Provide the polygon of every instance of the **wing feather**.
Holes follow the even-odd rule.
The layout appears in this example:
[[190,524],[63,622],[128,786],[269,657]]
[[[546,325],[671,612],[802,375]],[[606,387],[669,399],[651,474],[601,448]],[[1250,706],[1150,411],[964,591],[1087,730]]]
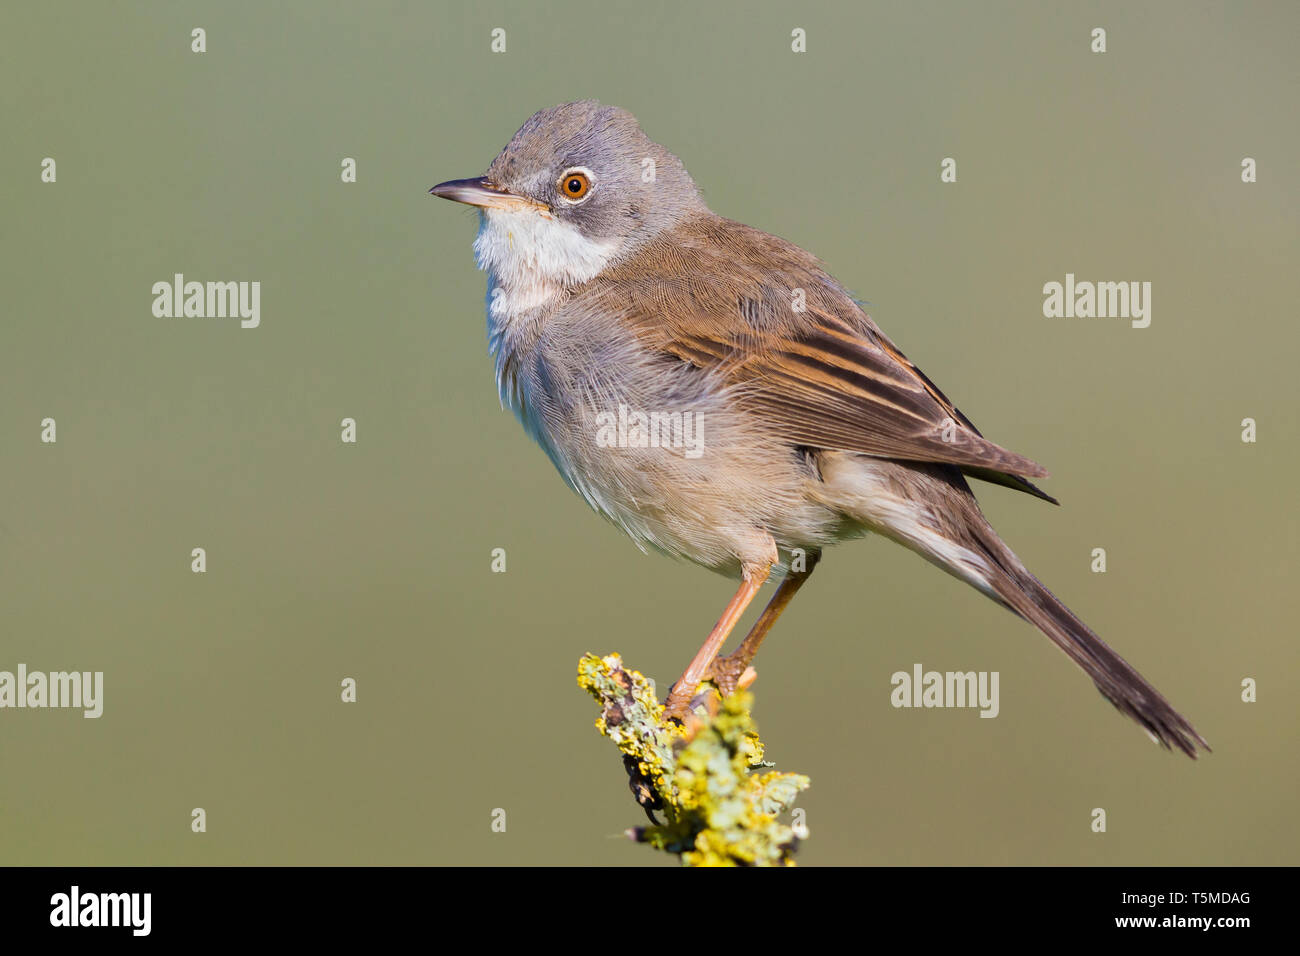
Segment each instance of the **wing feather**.
[[[883,458],[954,465],[974,476],[1053,500],[1025,479],[1048,475],[1042,465],[986,440],[972,422],[881,332],[853,298],[809,254],[785,241],[715,216],[657,238],[657,255],[633,257],[638,266],[614,267],[592,283],[603,308],[620,313],[646,345],[718,375],[743,404],[791,444],[852,451]],[[645,269],[647,261],[667,264],[652,272]],[[802,308],[795,308],[796,290],[802,294]]]

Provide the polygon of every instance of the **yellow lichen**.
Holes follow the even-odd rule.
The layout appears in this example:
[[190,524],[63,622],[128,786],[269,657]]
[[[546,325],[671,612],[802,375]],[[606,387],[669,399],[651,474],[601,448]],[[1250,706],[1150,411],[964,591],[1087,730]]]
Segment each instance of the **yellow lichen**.
[[[751,772],[764,766],[764,749],[751,717],[752,695],[742,691],[720,701],[713,694],[707,707],[698,707],[685,730],[664,721],[653,683],[637,672],[625,669],[616,653],[603,658],[588,653],[580,662],[578,683],[602,705],[596,729],[616,742],[624,757],[634,795],[651,816],[654,825],[630,830],[634,839],[679,856],[686,865],[793,865],[793,853],[798,841],[792,828],[778,820],[810,782],[804,775],[770,772],[762,774]],[[653,813],[662,813],[666,820],[659,824]]]

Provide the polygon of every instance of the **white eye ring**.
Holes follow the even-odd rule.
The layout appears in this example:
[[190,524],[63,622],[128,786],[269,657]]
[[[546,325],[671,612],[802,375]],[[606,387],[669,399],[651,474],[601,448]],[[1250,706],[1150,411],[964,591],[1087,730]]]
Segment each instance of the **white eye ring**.
[[[586,201],[593,193],[596,185],[594,173],[588,168],[583,166],[574,166],[566,169],[556,184],[557,191],[561,198],[569,205],[577,205]],[[575,197],[566,188],[567,183],[574,178],[581,180],[585,187],[581,193]]]

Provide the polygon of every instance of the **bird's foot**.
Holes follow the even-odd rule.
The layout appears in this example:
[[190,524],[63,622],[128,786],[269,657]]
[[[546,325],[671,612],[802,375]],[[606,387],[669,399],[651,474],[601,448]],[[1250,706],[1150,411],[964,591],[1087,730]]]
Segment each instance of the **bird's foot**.
[[680,726],[685,726],[689,717],[693,715],[695,706],[702,702],[699,695],[691,690],[680,688],[678,684],[674,684],[670,691],[665,703],[664,721],[678,724]]
[[671,689],[665,704],[666,709],[664,719],[684,725],[688,716],[694,713],[697,708],[703,706],[711,715],[717,711],[718,698],[706,684],[711,682],[721,696],[729,696],[737,690],[746,689],[756,680],[757,674],[747,661],[735,655],[715,658],[707,671],[703,682],[697,688],[682,688],[675,684]]
[[733,695],[737,689],[746,689],[757,679],[756,671],[750,666],[748,658],[741,657],[737,652],[732,654],[715,658],[704,679],[712,681],[724,697]]

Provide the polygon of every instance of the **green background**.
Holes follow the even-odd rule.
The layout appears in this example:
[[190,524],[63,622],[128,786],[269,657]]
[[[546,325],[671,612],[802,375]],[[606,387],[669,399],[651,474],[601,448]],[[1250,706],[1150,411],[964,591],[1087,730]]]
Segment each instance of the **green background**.
[[[534,110],[586,96],[625,107],[688,166],[714,210],[790,239],[820,255],[895,340],[993,440],[1046,464],[1060,509],[996,487],[977,488],[989,518],[1032,569],[1191,718],[1216,751],[1196,762],[1160,751],[1034,629],[895,545],[875,538],[834,549],[760,654],[756,716],[778,767],[808,773],[806,864],[1297,864],[1296,412],[1297,9],[1294,3],[1195,4],[377,3],[22,3],[1,13],[5,301],[0,333],[0,669],[104,670],[105,713],[0,710],[0,862],[23,864],[670,863],[619,836],[642,818],[574,672],[583,651],[616,652],[664,686],[678,675],[732,592],[730,581],[640,552],[572,494],[498,401],[484,342],[484,277],[472,265],[475,214],[424,194],[441,180],[477,175]],[[889,675],[914,665],[1001,672],[1001,715],[891,708]],[[225,320],[153,318],[151,286],[181,271],[191,280],[260,280],[262,327]],[[1042,285],[1065,277],[1153,282],[1153,322],[1044,318]],[[342,417],[358,419],[358,444],[339,442]],[[57,445],[38,441],[43,417],[58,419]],[[1089,52],[1092,27],[1108,29],[1108,53]],[[1240,182],[1242,157],[1258,159],[1259,183]],[[340,183],[342,157],[358,160],[358,183]],[[357,678],[359,702],[339,702],[343,677]],[[191,548],[207,548],[208,573],[190,572]],[[1090,573],[1092,548],[1107,548],[1109,572]],[[957,159],[958,183],[940,184],[939,162]],[[1242,678],[1259,680],[1259,702],[1240,702]],[[1108,833],[1090,832],[1091,808],[1108,810]],[[207,29],[207,53],[189,52],[192,27]],[[507,29],[507,53],[490,53],[491,28]],[[39,182],[43,157],[57,159],[57,184]],[[206,808],[208,832],[190,832],[191,808]],[[1246,416],[1260,423],[1256,445],[1239,440]],[[792,28],[807,30],[807,53],[790,52]],[[496,547],[508,551],[508,573],[490,573]],[[491,832],[492,809],[507,810],[507,832]]]

